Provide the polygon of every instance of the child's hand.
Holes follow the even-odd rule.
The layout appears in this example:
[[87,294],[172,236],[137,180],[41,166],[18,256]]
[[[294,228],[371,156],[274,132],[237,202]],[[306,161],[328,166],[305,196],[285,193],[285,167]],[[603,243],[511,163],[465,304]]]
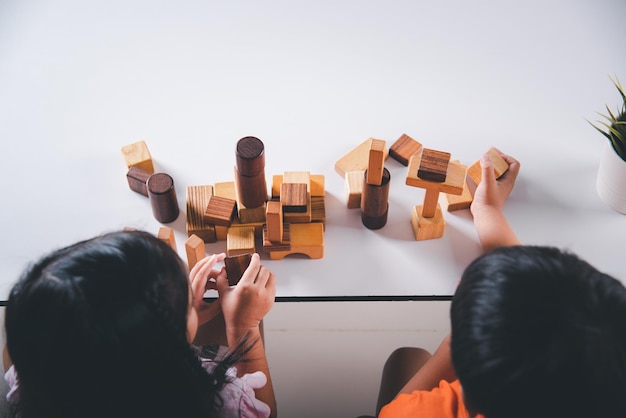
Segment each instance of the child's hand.
[[229,286],[225,270],[222,270],[216,279],[217,288],[226,325],[227,336],[229,344],[234,343],[250,330],[257,328],[264,317],[270,310],[274,302],[276,290],[276,275],[261,264],[259,255],[255,253],[252,257],[251,262],[236,286]]
[[486,153],[481,158],[482,180],[477,186],[471,206],[471,211],[474,216],[478,212],[486,208],[492,208],[501,213],[505,202],[513,188],[520,168],[520,163],[515,159],[494,148],[497,153],[509,164],[509,168],[500,178],[496,180],[493,164]]
[[[204,258],[196,263],[190,272],[189,277],[192,293],[192,307],[197,311],[199,325],[206,323],[219,312],[219,305],[218,301],[208,304],[202,299],[207,289],[216,289],[216,279],[221,271],[213,269],[216,264],[225,260],[226,253],[219,253]],[[222,271],[225,269],[222,266]]]

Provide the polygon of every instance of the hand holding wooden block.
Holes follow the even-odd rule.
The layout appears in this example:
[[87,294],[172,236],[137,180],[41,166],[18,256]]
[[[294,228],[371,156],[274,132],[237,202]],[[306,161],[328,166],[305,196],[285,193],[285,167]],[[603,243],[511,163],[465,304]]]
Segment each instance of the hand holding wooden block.
[[249,265],[251,261],[252,253],[247,253],[230,257],[226,257],[224,260],[227,276],[228,281],[231,286],[236,285],[240,280],[243,274]]
[[[493,164],[496,178],[497,179],[503,175],[507,171],[509,167],[508,163],[502,158],[495,148],[491,147],[486,153],[489,158]],[[468,168],[468,175],[475,183],[477,185],[479,184],[482,178],[482,170],[480,162],[480,158]]]

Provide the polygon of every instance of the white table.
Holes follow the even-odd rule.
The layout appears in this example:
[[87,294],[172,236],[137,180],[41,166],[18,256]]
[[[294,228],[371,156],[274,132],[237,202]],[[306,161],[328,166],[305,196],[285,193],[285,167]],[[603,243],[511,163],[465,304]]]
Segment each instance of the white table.
[[[194,1],[3,1],[0,5],[0,163],[2,238],[0,257],[0,300],[4,300],[26,264],[53,249],[104,232],[128,226],[157,232],[161,225],[152,216],[148,199],[128,189],[121,146],[145,139],[158,170],[173,176],[182,215],[172,225],[182,257],[185,253],[185,187],[233,180],[236,141],[247,134],[259,137],[266,146],[266,178],[291,170],[325,175],[327,217],[324,258],[315,261],[299,256],[263,261],[278,274],[278,300],[335,300],[449,298],[464,267],[481,252],[468,210],[445,214],[447,227],[443,238],[416,242],[410,226],[411,207],[422,202],[425,191],[405,185],[406,168],[391,158],[385,163],[391,174],[389,219],[386,227],[372,232],[361,224],[359,209],[347,209],[343,180],[334,170],[335,161],[369,137],[387,140],[388,147],[404,132],[430,148],[450,152],[453,158],[470,165],[493,144],[523,163],[518,181],[505,212],[523,243],[553,245],[571,249],[601,269],[626,282],[626,217],[607,208],[594,191],[597,167],[605,140],[587,124],[608,104],[615,110],[620,100],[608,77],[616,75],[626,82],[626,55],[619,50],[626,38],[626,3],[606,0],[591,2],[534,1],[522,2],[405,1],[218,2]],[[224,241],[207,245],[207,252],[225,251]]]

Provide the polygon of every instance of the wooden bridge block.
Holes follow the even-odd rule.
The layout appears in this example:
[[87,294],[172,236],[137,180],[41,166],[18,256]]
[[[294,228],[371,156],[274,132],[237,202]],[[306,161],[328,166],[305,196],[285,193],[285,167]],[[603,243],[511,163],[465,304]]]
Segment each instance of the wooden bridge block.
[[225,267],[227,275],[227,279],[229,283],[229,285],[233,286],[237,284],[240,280],[243,274],[249,265],[251,261],[252,253],[246,253],[230,257],[226,257],[224,260]]
[[194,186],[188,186],[186,190],[186,227],[188,236],[194,234],[201,238],[204,242],[217,242],[215,226],[204,221],[204,213],[208,205],[210,199],[213,194],[213,187],[209,185],[198,185]]
[[[489,158],[493,164],[495,175],[497,179],[503,175],[507,171],[509,167],[508,163],[500,156],[496,150],[492,146],[486,153]],[[468,175],[474,182],[477,186],[479,184],[482,178],[482,169],[480,163],[480,159],[478,159],[468,168],[467,173]]]
[[408,167],[408,161],[412,155],[421,153],[422,149],[422,144],[409,136],[403,133],[391,146],[389,149],[389,156],[395,159],[403,165]]
[[144,140],[123,146],[121,150],[123,157],[128,168],[133,167],[137,167],[151,174],[155,172],[152,158],[145,141]]
[[236,201],[228,198],[212,195],[209,199],[204,215],[204,221],[209,224],[224,226],[230,226],[237,213],[236,208]]
[[448,166],[450,159],[450,153],[429,149],[423,149],[417,175],[421,179],[435,182],[444,182],[446,178]]
[[199,236],[193,234],[185,241],[185,247],[189,271],[195,266],[195,264],[206,256],[205,243]]
[[255,228],[252,226],[242,226],[238,227],[229,227],[227,234],[227,256],[234,256],[242,254],[251,253],[255,253]]
[[[368,139],[336,161],[335,166],[335,171],[344,179],[346,172],[353,171],[364,171],[368,168],[369,162],[369,152],[371,148],[371,145],[375,138],[370,138]],[[388,152],[385,148],[383,152],[384,158],[386,160],[388,156]]]
[[303,254],[312,259],[316,259],[323,258],[324,246],[324,229],[322,223],[302,223],[298,224],[290,224],[291,246],[291,250],[285,251],[270,251],[269,255],[272,260],[282,259],[286,256],[292,254]]

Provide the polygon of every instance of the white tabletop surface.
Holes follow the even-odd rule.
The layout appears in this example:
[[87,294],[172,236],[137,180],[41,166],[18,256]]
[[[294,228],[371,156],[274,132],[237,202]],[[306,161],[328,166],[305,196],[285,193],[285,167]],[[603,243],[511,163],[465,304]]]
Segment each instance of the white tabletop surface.
[[[129,190],[121,146],[145,139],[157,169],[173,176],[182,215],[173,223],[180,254],[184,257],[186,187],[233,180],[236,141],[243,136],[255,135],[265,143],[267,178],[291,170],[325,175],[327,217],[324,258],[316,260],[294,255],[281,260],[263,260],[278,275],[277,296],[287,298],[450,297],[464,267],[481,252],[468,210],[444,214],[447,224],[443,238],[416,242],[410,224],[411,207],[422,203],[424,191],[405,185],[406,168],[391,158],[385,163],[391,174],[389,220],[383,229],[372,231],[362,226],[359,209],[347,209],[343,180],[334,170],[335,161],[370,137],[386,140],[389,147],[403,132],[469,166],[493,145],[521,160],[522,168],[514,191],[506,205],[506,214],[523,243],[553,245],[570,249],[604,271],[626,282],[626,218],[600,202],[594,187],[604,140],[585,120],[596,120],[606,104],[615,110],[621,101],[609,77],[618,76],[626,84],[626,55],[624,51],[626,4],[623,0],[459,1],[157,1],[1,0],[0,7],[0,177],[2,233],[0,257],[0,300],[4,300],[25,266],[48,251],[100,233],[128,226],[157,232],[161,224],[153,218],[148,199]],[[226,251],[224,241],[207,245],[207,252]]]

